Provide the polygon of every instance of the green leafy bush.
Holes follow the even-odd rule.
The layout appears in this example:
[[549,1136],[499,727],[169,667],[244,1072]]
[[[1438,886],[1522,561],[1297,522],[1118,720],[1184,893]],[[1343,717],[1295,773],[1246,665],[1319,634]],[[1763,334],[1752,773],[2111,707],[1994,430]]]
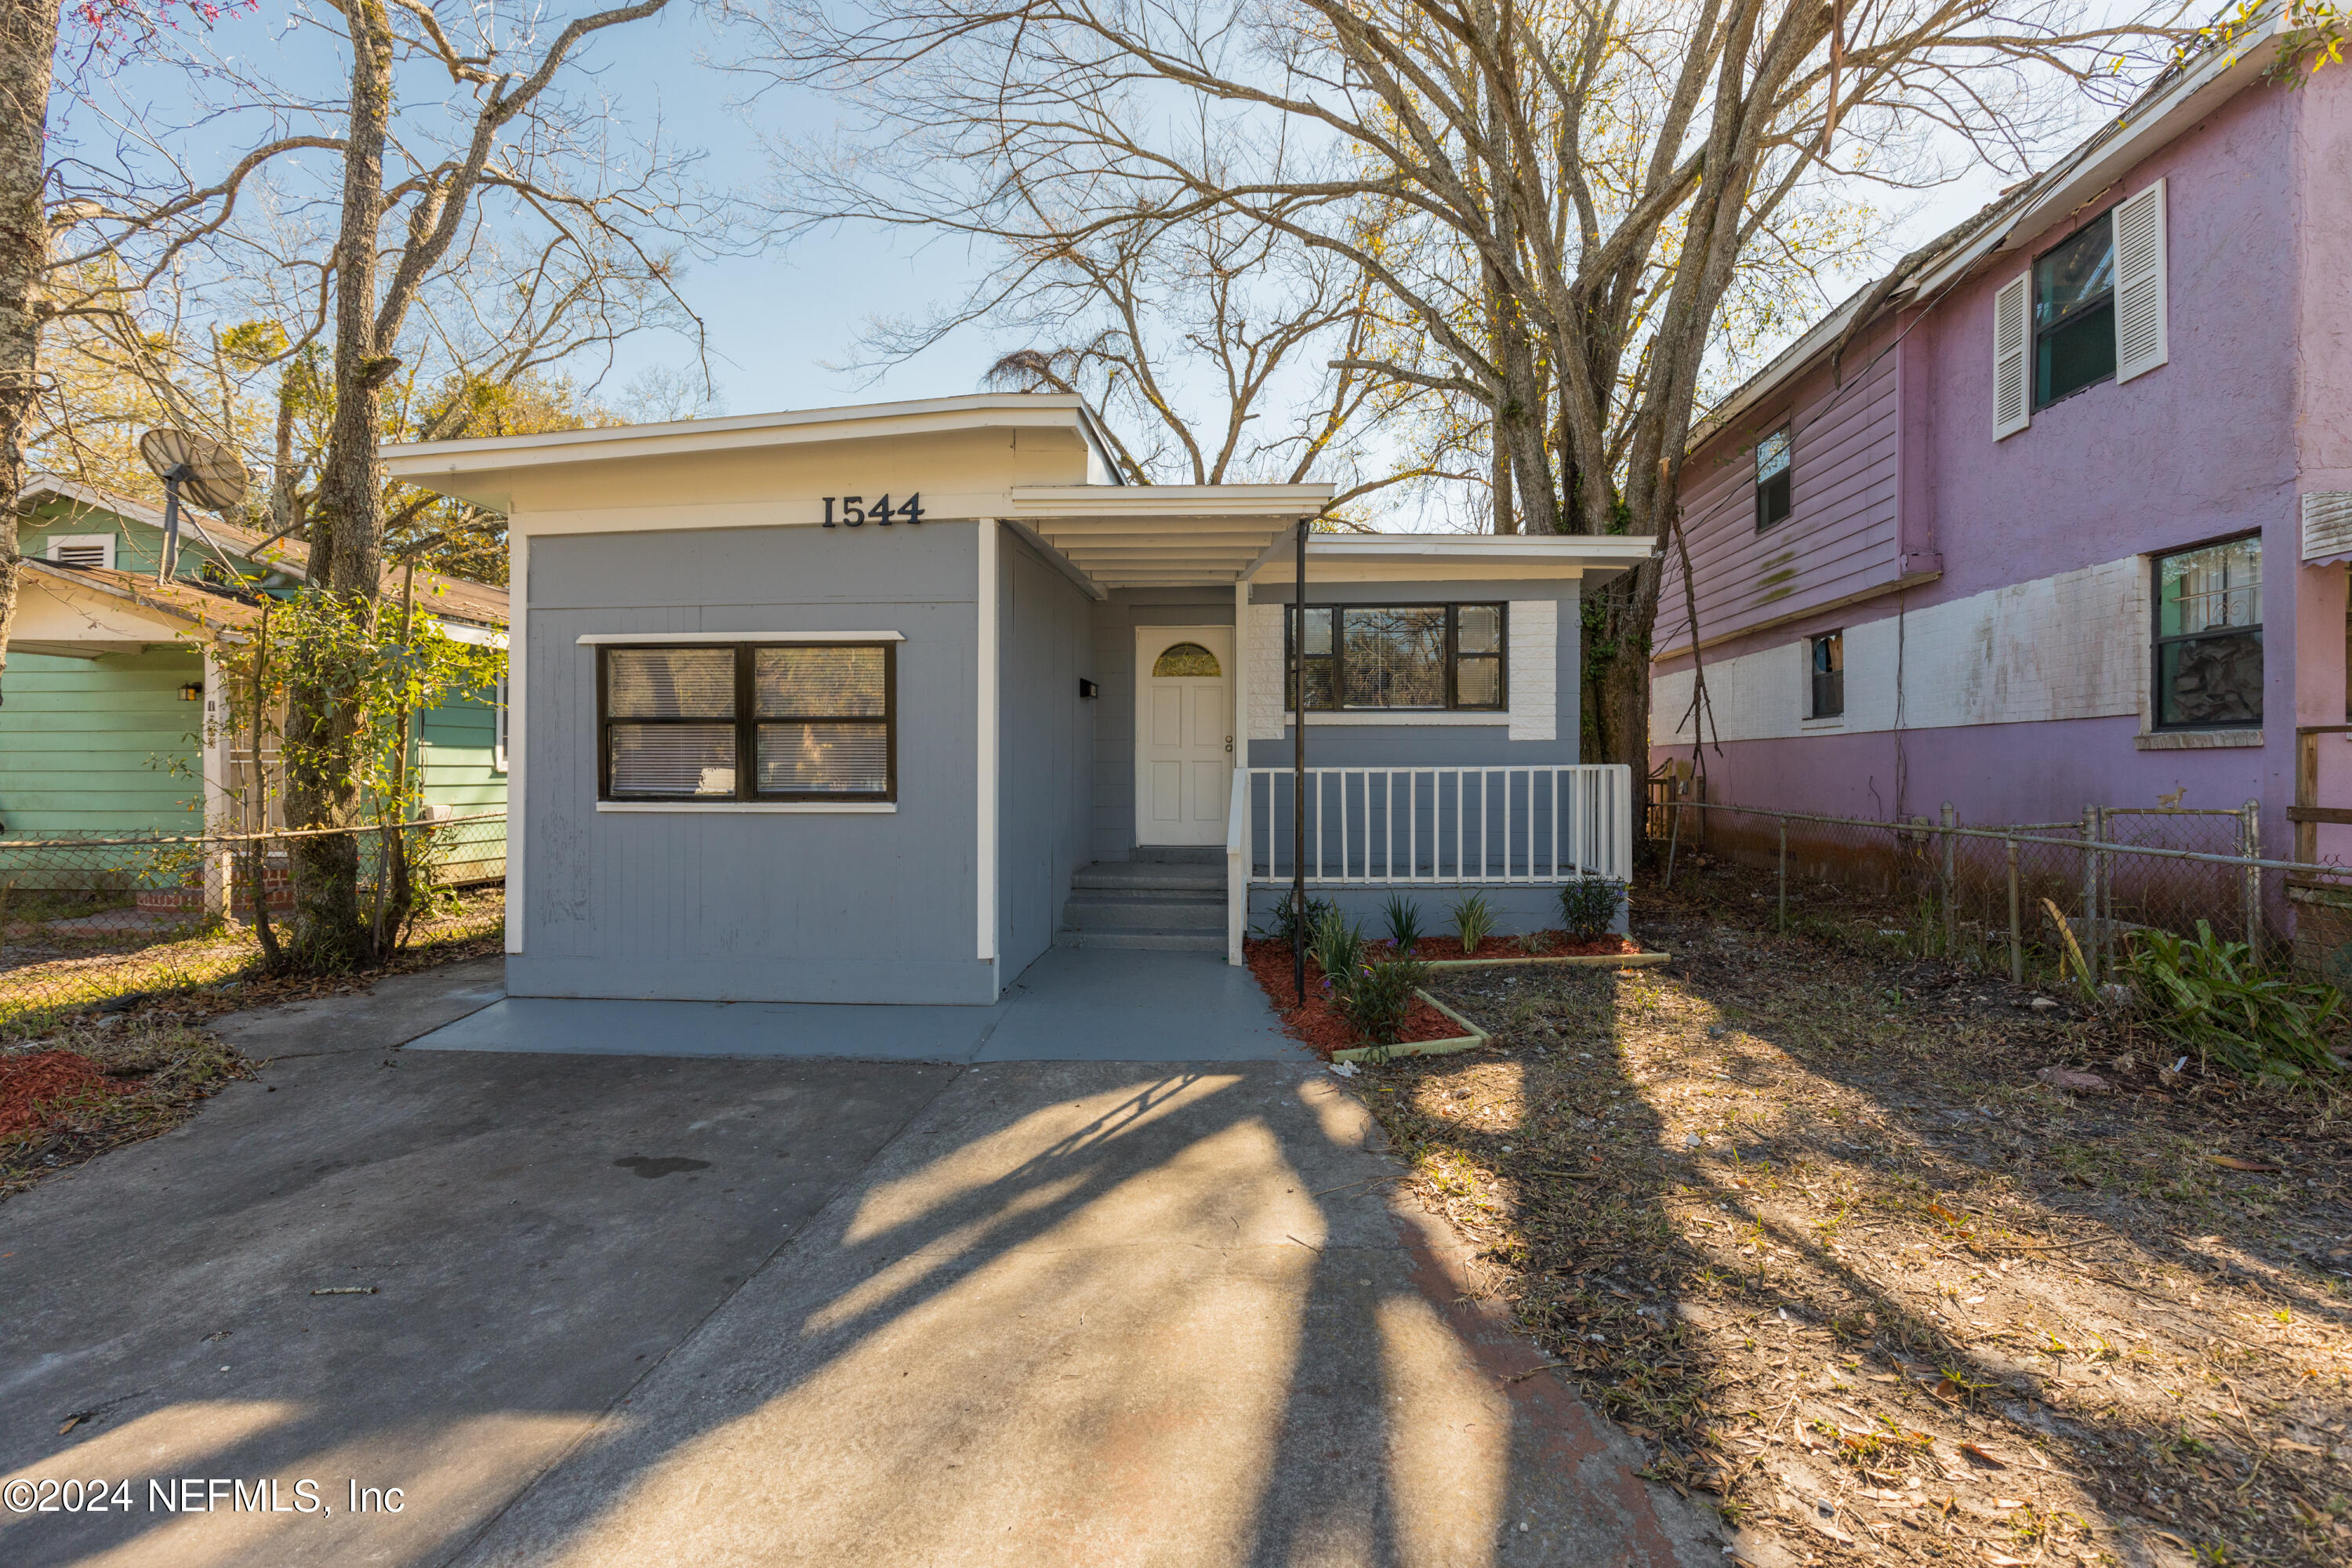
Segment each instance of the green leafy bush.
[[1422,914],[1419,905],[1399,894],[1391,894],[1386,902],[1384,916],[1390,940],[1399,953],[1411,954],[1425,934],[1422,925]]
[[[1269,918],[1264,929],[1265,936],[1288,946],[1295,941],[1297,929],[1297,918],[1289,897],[1286,894]],[[1307,902],[1307,925],[1311,943],[1312,932],[1326,917],[1336,913],[1336,905],[1329,900],[1309,899]]]
[[1324,973],[1326,987],[1342,1000],[1353,983],[1365,937],[1360,924],[1347,920],[1335,907],[1330,907],[1312,929],[1308,940],[1309,950]]
[[1470,892],[1449,907],[1457,935],[1465,954],[1475,954],[1481,942],[1493,932],[1497,919],[1491,902],[1482,894]]
[[1571,939],[1580,942],[1592,942],[1608,934],[1617,914],[1624,890],[1624,883],[1600,878],[1580,878],[1562,886],[1559,897],[1562,925]]
[[2158,1026],[2209,1061],[2215,1059],[2241,1074],[2291,1080],[2310,1072],[2337,1070],[2326,1035],[2336,1023],[2343,995],[2332,986],[2297,982],[2260,968],[2248,944],[2219,940],[2202,919],[2194,940],[2152,930],[2135,932],[2127,966]]
[[1378,1045],[1396,1044],[1410,1015],[1416,989],[1426,982],[1429,971],[1426,963],[1404,955],[1359,964],[1339,999],[1339,1005],[1352,1025],[1368,1042]]

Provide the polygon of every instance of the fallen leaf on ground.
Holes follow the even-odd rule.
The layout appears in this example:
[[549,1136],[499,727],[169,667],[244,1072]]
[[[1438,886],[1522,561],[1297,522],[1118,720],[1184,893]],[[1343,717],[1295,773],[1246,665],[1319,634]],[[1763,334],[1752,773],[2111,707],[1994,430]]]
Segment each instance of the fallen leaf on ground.
[[2277,1164],[2228,1154],[2209,1154],[2204,1157],[2208,1163],[2236,1171],[2260,1173],[2280,1173],[2284,1169]]
[[1967,1457],[1995,1468],[2007,1468],[2009,1464],[1973,1442],[1964,1442],[1958,1445],[1960,1451]]

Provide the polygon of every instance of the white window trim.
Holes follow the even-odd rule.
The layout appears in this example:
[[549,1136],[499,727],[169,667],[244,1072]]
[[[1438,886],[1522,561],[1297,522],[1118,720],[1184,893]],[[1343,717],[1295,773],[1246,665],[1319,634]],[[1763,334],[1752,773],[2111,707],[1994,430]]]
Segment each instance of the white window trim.
[[102,551],[101,567],[109,570],[116,568],[117,536],[111,532],[99,534],[54,535],[49,538],[47,548],[46,559],[52,563],[60,562],[59,549],[70,546],[99,546]]
[[[1393,710],[1314,710],[1310,729],[1339,727],[1508,727],[1512,718],[1510,711],[1495,710],[1445,710],[1401,709]],[[1285,726],[1296,724],[1296,712],[1286,710],[1282,717]]]
[[765,802],[666,800],[639,802],[598,801],[595,808],[601,814],[649,814],[729,815],[770,814],[820,815],[875,815],[894,814],[899,809],[897,802]]
[[905,634],[893,630],[767,631],[604,633],[584,634],[577,637],[575,645],[584,647],[605,645],[656,646],[716,643],[757,644],[825,643],[888,641],[905,642]]

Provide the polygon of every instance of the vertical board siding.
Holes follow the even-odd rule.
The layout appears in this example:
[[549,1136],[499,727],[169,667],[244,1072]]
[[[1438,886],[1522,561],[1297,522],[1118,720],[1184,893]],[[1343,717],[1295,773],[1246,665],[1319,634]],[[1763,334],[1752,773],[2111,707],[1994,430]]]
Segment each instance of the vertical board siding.
[[1093,704],[1079,699],[1076,681],[1093,671],[1093,607],[1087,596],[1008,531],[999,531],[999,943],[1001,974],[1007,984],[1050,946],[1075,870],[1089,857],[1088,809],[1093,767]]
[[180,698],[180,688],[203,678],[201,656],[190,648],[82,659],[16,653],[9,659],[0,694],[0,822],[12,838],[58,834],[185,833],[200,829],[197,736],[204,707]]
[[[1899,573],[1896,509],[1898,490],[1898,401],[1895,355],[1877,359],[1840,394],[1822,377],[1809,379],[1794,416],[1792,510],[1788,520],[1759,534],[1755,526],[1753,440],[1779,426],[1780,415],[1751,416],[1708,443],[1685,467],[1683,489],[1684,517],[1697,606],[1697,638],[1704,641],[1893,583]],[[1662,602],[1660,644],[1680,647],[1693,640],[1679,563],[1671,560]]]

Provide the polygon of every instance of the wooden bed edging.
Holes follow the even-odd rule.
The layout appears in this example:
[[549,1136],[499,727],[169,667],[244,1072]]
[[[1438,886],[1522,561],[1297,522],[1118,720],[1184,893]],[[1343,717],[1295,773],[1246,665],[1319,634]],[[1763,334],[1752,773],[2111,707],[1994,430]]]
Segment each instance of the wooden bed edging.
[[[1415,995],[1469,1032],[1463,1036],[1426,1041],[1353,1047],[1334,1051],[1329,1059],[1334,1062],[1376,1063],[1405,1057],[1454,1054],[1491,1043],[1491,1035],[1426,991],[1416,989]],[[1456,969],[1501,964],[1559,964],[1585,966],[1648,967],[1670,962],[1671,955],[1663,952],[1623,955],[1573,955],[1489,960],[1436,961],[1428,965],[1433,969]]]
[[1595,967],[1647,967],[1670,963],[1672,954],[1662,952],[1645,952],[1633,954],[1597,954],[1513,957],[1428,961],[1427,967],[1437,970],[1509,966],[1556,965]]

